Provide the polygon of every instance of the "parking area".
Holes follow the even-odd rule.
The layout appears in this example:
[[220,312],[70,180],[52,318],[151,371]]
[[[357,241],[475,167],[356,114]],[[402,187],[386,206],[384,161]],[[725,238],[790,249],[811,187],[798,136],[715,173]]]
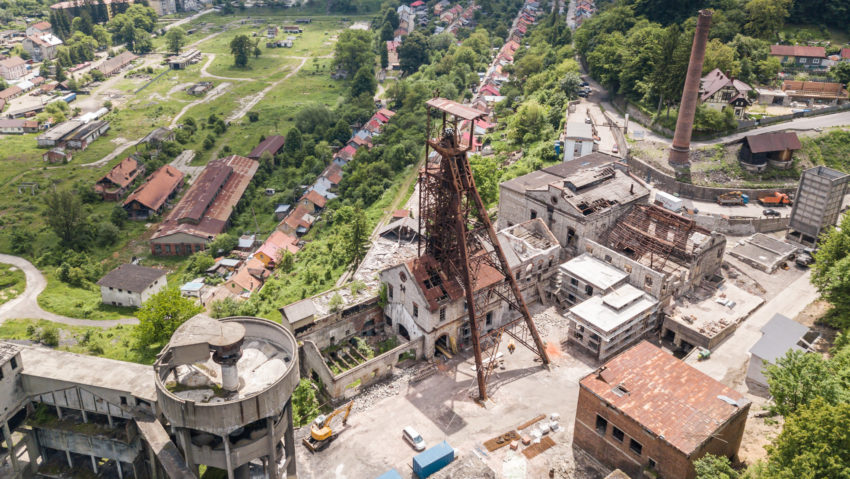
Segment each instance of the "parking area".
[[[348,427],[326,450],[312,454],[299,442],[297,446],[299,478],[327,478],[348,479],[376,477],[393,467],[405,477],[414,477],[411,465],[415,450],[401,438],[404,426],[413,426],[430,446],[445,440],[456,449],[457,458],[477,454],[500,476],[514,479],[547,477],[550,469],[564,472],[557,477],[602,478],[602,474],[580,459],[578,473],[572,445],[572,434],[578,391],[578,380],[599,365],[588,358],[579,357],[564,349],[566,342],[564,320],[551,308],[534,314],[552,361],[552,367],[544,368],[529,351],[519,346],[513,354],[508,353],[507,339],[501,342],[505,365],[494,372],[489,382],[492,398],[482,407],[471,398],[477,391],[472,352],[460,355],[440,366],[436,374],[416,384],[403,384],[399,394],[376,401],[365,410],[353,412],[348,420]],[[514,429],[539,415],[557,413],[562,418],[560,431],[550,434],[556,446],[529,460],[517,452],[505,447],[488,453],[482,443]],[[298,432],[306,435],[306,427]]]

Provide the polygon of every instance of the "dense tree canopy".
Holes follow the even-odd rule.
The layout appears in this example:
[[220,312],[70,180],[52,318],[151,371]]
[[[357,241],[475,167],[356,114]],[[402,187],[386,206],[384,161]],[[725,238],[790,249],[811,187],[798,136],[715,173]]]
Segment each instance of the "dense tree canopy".
[[348,72],[353,75],[362,65],[369,64],[374,64],[374,52],[372,48],[372,38],[368,31],[352,29],[345,29],[339,36],[339,38],[335,45],[334,56],[334,64],[338,67]]

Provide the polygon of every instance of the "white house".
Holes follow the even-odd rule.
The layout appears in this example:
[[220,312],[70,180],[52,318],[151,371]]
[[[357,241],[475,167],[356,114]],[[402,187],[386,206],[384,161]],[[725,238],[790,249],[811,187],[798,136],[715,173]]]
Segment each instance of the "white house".
[[138,307],[151,296],[166,287],[166,272],[162,270],[130,264],[124,264],[112,270],[97,282],[101,289],[102,303],[115,306]]
[[564,161],[569,161],[592,153],[594,149],[593,129],[592,125],[584,122],[576,122],[568,121],[565,126],[564,143]]

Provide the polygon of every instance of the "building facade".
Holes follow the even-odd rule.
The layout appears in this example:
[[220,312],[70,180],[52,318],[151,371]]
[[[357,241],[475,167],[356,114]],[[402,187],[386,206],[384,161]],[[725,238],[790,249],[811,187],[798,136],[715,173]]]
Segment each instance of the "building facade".
[[111,271],[97,282],[101,289],[102,303],[115,306],[130,307],[139,307],[151,296],[164,289],[167,285],[166,272],[159,269],[144,267],[133,264],[124,264]]
[[789,224],[790,231],[787,238],[802,244],[812,246],[816,244],[821,233],[826,228],[836,224],[840,214],[844,197],[847,192],[850,175],[824,166],[818,166],[804,171],[795,196]]

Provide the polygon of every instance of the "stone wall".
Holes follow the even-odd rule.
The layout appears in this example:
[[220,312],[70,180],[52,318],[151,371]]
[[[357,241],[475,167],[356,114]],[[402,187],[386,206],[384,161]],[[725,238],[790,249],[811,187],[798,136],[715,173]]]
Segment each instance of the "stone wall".
[[347,305],[340,310],[320,318],[307,327],[299,330],[296,339],[304,341],[312,341],[321,349],[346,340],[351,337],[373,328],[381,330],[383,322],[383,310],[378,304],[378,297],[375,296],[358,303]]
[[302,377],[313,377],[313,372],[320,379],[332,401],[339,402],[355,396],[363,388],[392,376],[392,370],[400,361],[401,355],[411,350],[417,359],[422,357],[423,343],[423,336],[400,345],[393,349],[343,372],[335,376],[327,365],[321,352],[314,342],[306,340],[300,349]]
[[795,193],[797,188],[796,184],[779,187],[756,189],[706,187],[680,182],[668,174],[663,172],[639,159],[629,155],[627,160],[630,172],[645,181],[651,182],[655,188],[686,198],[698,201],[715,202],[718,195],[734,191],[739,191],[753,199],[771,194],[777,191],[791,195]]

